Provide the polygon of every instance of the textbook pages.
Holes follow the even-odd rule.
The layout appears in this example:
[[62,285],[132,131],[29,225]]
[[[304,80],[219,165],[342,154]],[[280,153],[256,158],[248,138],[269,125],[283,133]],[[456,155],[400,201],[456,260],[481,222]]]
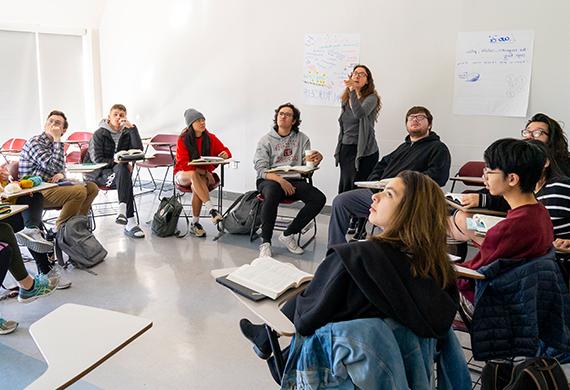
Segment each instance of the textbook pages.
[[293,171],[291,172],[307,173],[311,172],[319,168],[314,167],[311,167],[304,165],[293,166],[287,165],[283,165],[285,166],[281,166],[269,169],[266,171],[267,173],[284,172],[288,172]]
[[195,159],[190,162],[191,163],[212,163],[224,161],[224,159],[220,157],[214,156],[202,156],[198,159]]
[[227,279],[250,289],[258,292],[274,300],[289,289],[298,287],[305,282],[312,280],[313,275],[300,270],[292,264],[280,262],[270,257],[263,257],[253,260],[251,264],[246,264],[240,267],[228,275]]

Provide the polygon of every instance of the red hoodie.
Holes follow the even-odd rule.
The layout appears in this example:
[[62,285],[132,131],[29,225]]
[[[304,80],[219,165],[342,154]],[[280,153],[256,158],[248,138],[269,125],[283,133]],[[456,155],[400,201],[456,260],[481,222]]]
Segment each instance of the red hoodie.
[[[176,163],[174,169],[174,175],[179,171],[192,171],[198,168],[208,170],[206,171],[212,172],[218,165],[207,165],[195,166],[187,165],[190,161],[189,153],[184,141],[187,132],[183,132],[178,138],[176,152]],[[208,132],[210,139],[210,156],[217,156],[224,151],[228,154],[228,158],[232,157],[230,150],[212,133]],[[203,137],[199,137],[197,140],[197,148],[200,156],[202,156],[202,143]]]

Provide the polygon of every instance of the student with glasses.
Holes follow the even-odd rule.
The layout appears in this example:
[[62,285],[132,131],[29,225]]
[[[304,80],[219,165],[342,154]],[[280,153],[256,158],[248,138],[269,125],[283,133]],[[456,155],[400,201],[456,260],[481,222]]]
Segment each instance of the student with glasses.
[[521,136],[525,139],[536,139],[546,144],[561,170],[566,176],[570,176],[570,160],[568,150],[568,142],[564,131],[559,123],[550,117],[542,113],[537,113],[528,121],[526,127],[521,132]]
[[[341,98],[341,114],[339,118],[340,130],[334,156],[336,165],[340,165],[340,176],[338,190],[338,194],[354,189],[354,182],[366,180],[378,160],[379,151],[376,139],[374,126],[381,108],[381,99],[375,88],[373,77],[368,67],[364,65],[356,65],[350,75],[344,82],[346,88]],[[349,234],[356,230],[356,219],[352,218]]]
[[[372,172],[367,179],[371,181],[394,177],[404,170],[411,170],[420,172],[430,177],[440,186],[444,186],[448,179],[451,161],[451,157],[447,146],[441,141],[439,136],[432,130],[433,117],[427,108],[415,105],[406,112],[405,121],[407,135],[403,143],[391,153],[383,157],[375,166]],[[328,244],[329,248],[334,245],[346,243],[346,235],[351,216],[359,218],[367,218],[371,204],[370,189],[355,189],[337,195],[333,201],[328,236]]]

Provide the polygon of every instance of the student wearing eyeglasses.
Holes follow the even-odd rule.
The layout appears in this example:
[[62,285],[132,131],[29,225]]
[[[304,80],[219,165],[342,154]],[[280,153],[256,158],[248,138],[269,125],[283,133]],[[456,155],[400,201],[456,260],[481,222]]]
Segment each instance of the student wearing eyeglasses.
[[[340,176],[338,190],[338,194],[354,189],[354,181],[364,181],[369,176],[378,160],[379,151],[376,139],[374,126],[381,108],[381,99],[375,88],[373,76],[369,68],[361,64],[355,66],[352,72],[344,82],[345,88],[341,98],[341,114],[338,120],[340,127],[337,144],[334,156],[336,165],[340,167]],[[350,225],[351,234],[356,230],[357,219],[353,218]]]

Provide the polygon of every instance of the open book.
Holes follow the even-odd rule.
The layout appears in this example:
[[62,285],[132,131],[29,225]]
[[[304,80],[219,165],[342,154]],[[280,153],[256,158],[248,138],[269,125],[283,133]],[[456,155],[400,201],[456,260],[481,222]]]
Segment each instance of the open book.
[[471,218],[467,218],[467,226],[468,230],[475,230],[476,232],[485,234],[490,229],[505,218],[495,216],[479,214],[474,214]]
[[288,172],[309,173],[319,168],[316,167],[312,167],[304,165],[293,166],[287,165],[283,165],[285,166],[281,166],[273,168],[267,170],[266,173]]
[[225,160],[221,157],[215,156],[202,156],[198,159],[195,159],[190,162],[191,163],[200,163],[219,162],[223,161]]
[[119,151],[114,155],[114,159],[118,161],[120,161],[125,160],[123,161],[136,160],[143,159],[145,154],[143,150],[137,149],[131,149],[129,150],[124,151],[126,150]]
[[462,205],[461,200],[462,193],[446,193],[445,195],[446,199],[447,199],[459,205]]
[[228,275],[227,279],[238,284],[260,293],[272,299],[276,299],[290,288],[296,288],[308,281],[312,280],[313,275],[300,270],[292,264],[280,262],[270,257],[262,257],[253,260],[251,264],[246,264],[240,267]]
[[364,188],[383,190],[391,179],[393,178],[387,178],[377,181],[358,181],[354,182],[355,187]]

